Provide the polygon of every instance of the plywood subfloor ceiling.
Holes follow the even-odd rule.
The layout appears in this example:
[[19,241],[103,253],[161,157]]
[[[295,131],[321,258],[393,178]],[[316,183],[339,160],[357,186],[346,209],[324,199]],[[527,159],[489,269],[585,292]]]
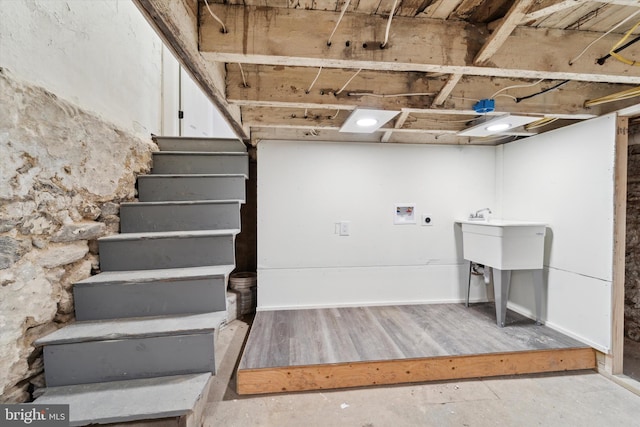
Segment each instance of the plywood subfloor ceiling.
[[[604,103],[592,102],[640,87],[640,50],[640,43],[633,42],[640,33],[634,26],[640,21],[640,1],[634,0],[235,0],[164,0],[134,0],[190,73],[220,109],[241,138],[255,145],[262,139],[284,139],[338,141],[373,141],[391,143],[492,144],[510,141],[519,135],[481,138],[460,137],[456,133],[493,115],[520,114],[546,119],[518,132],[538,133],[640,103],[639,96]],[[397,116],[378,132],[363,135],[338,132],[340,127],[353,109],[359,107],[400,111]],[[495,99],[495,111],[486,115],[477,114],[472,107],[481,99]],[[624,62],[606,55],[629,32],[628,38],[621,44]]]

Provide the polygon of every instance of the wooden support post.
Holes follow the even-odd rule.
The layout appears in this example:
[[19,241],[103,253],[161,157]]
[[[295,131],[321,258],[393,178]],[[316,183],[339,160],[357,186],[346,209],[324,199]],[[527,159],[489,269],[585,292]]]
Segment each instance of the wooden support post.
[[628,117],[618,117],[616,129],[614,200],[614,240],[613,263],[612,298],[612,341],[610,359],[607,368],[611,369],[610,373],[614,375],[622,373],[623,363],[624,333],[624,308],[625,286],[625,262],[626,240],[626,211],[627,189],[628,123]]

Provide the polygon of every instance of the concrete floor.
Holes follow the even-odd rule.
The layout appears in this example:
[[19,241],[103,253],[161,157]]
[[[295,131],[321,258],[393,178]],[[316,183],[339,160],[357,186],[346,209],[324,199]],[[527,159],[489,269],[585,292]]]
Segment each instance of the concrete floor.
[[371,427],[392,426],[535,426],[637,426],[640,422],[640,397],[592,371],[565,374],[510,377],[343,390],[254,396],[238,396],[235,392],[234,372],[249,325],[241,320],[235,320],[220,332],[216,353],[218,369],[204,414],[204,426],[244,427],[249,426],[302,426],[306,427],[325,426]]

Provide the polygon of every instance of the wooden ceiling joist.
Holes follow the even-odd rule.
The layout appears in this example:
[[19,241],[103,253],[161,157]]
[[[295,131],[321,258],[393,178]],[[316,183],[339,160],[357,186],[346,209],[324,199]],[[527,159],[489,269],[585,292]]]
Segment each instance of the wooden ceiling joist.
[[523,17],[522,22],[535,21],[557,12],[576,7],[586,2],[583,0],[547,0],[541,2],[536,5],[532,6],[532,10]]
[[[607,34],[570,66],[569,61],[614,25],[640,8],[638,0],[447,0],[352,0],[346,8],[344,0],[302,0],[293,5],[288,0],[208,0],[212,11],[225,23],[227,33],[220,32],[220,24],[210,15],[203,0],[133,0],[195,80],[242,138],[254,144],[262,138],[405,143],[466,144],[496,144],[496,139],[476,140],[455,135],[478,116],[472,106],[480,99],[495,98],[497,110],[487,115],[510,113],[575,120],[589,118],[633,105],[633,99],[585,108],[585,100],[604,97],[640,85],[640,69],[612,60],[601,66],[595,63],[620,39],[620,34]],[[353,109],[359,107],[400,110],[399,116],[371,135],[342,133],[338,130]],[[625,49],[625,56],[640,57],[640,43]],[[390,21],[388,44],[381,46]],[[236,64],[243,64],[246,85]],[[558,120],[553,126],[564,126],[568,121]],[[337,24],[343,6],[347,12]],[[570,81],[557,89],[553,86],[566,80]],[[326,42],[335,28],[330,47]],[[396,3],[392,22],[388,17]],[[337,93],[348,80],[346,90]],[[530,85],[539,79],[545,79],[540,84]]]
[[[251,127],[251,144],[256,145],[262,140],[286,140],[330,142],[347,142],[351,143],[364,142],[380,142],[383,132],[376,132],[369,134],[364,134],[342,133],[335,129],[293,128],[261,127]],[[455,134],[417,133],[407,133],[393,132],[387,143],[430,144],[465,145],[470,144],[470,139],[466,137],[459,137]],[[491,139],[482,140],[480,139],[473,142],[479,145],[495,145],[495,140]]]
[[423,13],[425,17],[439,19],[445,19],[450,16],[455,9],[461,4],[463,0],[435,0],[427,7]]
[[[357,75],[342,94],[334,95],[340,87],[331,87],[331,83],[347,81],[353,74],[353,70],[333,69],[324,69],[313,89],[307,93],[307,89],[317,74],[317,69],[306,67],[290,67],[259,65],[245,65],[245,75],[250,87],[244,87],[239,72],[227,74],[227,96],[230,103],[242,106],[250,105],[289,108],[321,108],[329,110],[345,109],[349,110],[360,106],[393,110],[402,110],[440,114],[445,110],[468,114],[475,114],[472,107],[480,99],[490,98],[497,92],[505,87],[532,82],[527,80],[466,76],[460,78],[444,103],[438,107],[432,107],[433,99],[447,84],[446,76],[430,78],[421,73],[401,73],[364,70]],[[550,81],[526,88],[517,88],[501,93],[496,99],[496,112],[540,115],[565,118],[582,119],[605,113],[621,105],[632,105],[633,99],[614,105],[606,104],[587,109],[583,106],[585,101],[629,89],[634,86],[572,82],[560,88],[520,102],[515,102],[510,96],[524,97],[552,86],[559,81]],[[399,96],[412,93],[432,95]]]
[[463,75],[461,74],[452,74],[448,79],[444,86],[440,90],[434,99],[431,106],[435,108],[436,107],[443,105],[446,100],[454,89]]
[[[486,28],[459,21],[449,21],[396,17],[388,46],[381,49],[386,22],[374,16],[346,13],[331,45],[327,47],[326,38],[318,35],[330,34],[340,13],[326,11],[211,5],[226,24],[229,32],[225,34],[220,32],[219,24],[208,15],[202,15],[200,49],[206,57],[213,61],[299,66],[383,70],[435,72],[521,78],[563,79],[602,82],[640,84],[640,69],[630,69],[623,64],[611,62],[601,67],[594,62],[600,53],[597,49],[591,49],[577,64],[569,65],[569,59],[582,47],[595,40],[600,34],[590,32],[518,27],[504,42],[502,49],[492,56],[490,66],[477,66],[472,63],[488,36]],[[599,46],[608,48],[618,40],[618,35],[608,35],[599,42]],[[638,47],[632,46],[629,53],[638,53]],[[541,52],[523,56],[522,52]]]
[[522,20],[528,10],[535,0],[518,0],[512,6],[500,25],[496,28],[477,54],[474,60],[474,65],[485,65],[489,60],[500,48]]
[[[309,113],[305,118],[304,110],[287,108],[249,107],[243,107],[242,112],[245,123],[252,127],[306,129],[312,128],[318,130],[339,130],[342,124],[348,115],[348,112],[342,112],[336,117],[325,114]],[[455,134],[462,130],[466,127],[465,123],[471,123],[476,116],[468,116],[466,120],[443,118],[438,116],[426,117],[418,117],[410,116],[408,112],[403,112],[395,122],[385,124],[379,131],[391,135],[392,133]],[[384,134],[381,142],[386,142]]]
[[[407,111],[402,111],[397,119],[395,120],[394,125],[394,129],[398,129],[402,128],[405,122],[409,116],[409,112]],[[391,130],[387,130],[382,137],[380,142],[381,142],[385,143],[389,141],[393,133],[393,131]]]

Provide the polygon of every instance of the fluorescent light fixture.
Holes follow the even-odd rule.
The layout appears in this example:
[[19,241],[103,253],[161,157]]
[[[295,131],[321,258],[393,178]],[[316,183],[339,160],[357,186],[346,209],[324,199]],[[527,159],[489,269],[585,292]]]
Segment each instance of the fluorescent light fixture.
[[519,116],[506,114],[502,116],[496,117],[457,133],[458,136],[469,136],[482,137],[496,134],[510,130],[538,120],[541,118],[539,117]]
[[370,127],[375,126],[378,122],[378,120],[374,118],[363,118],[356,121],[356,125],[360,127]]
[[350,115],[339,130],[340,132],[359,133],[373,133],[394,117],[400,113],[400,111],[394,111],[360,108],[356,108]]

